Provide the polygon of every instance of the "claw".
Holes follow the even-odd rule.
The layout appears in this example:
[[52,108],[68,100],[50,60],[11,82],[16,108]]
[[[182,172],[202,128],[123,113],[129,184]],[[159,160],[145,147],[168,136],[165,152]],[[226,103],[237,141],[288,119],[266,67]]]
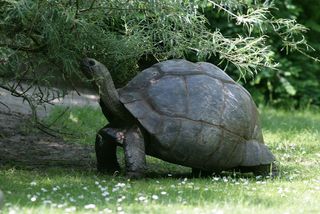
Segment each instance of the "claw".
[[122,142],[125,138],[125,136],[123,132],[117,132],[116,134],[116,138],[118,142]]

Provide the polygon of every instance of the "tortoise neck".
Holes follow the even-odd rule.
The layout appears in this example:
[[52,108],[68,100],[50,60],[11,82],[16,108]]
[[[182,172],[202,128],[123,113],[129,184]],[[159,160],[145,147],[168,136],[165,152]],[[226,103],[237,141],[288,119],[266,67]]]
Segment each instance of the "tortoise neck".
[[127,113],[122,103],[120,102],[118,93],[116,89],[110,73],[108,70],[107,72],[105,72],[103,77],[96,80],[99,91],[100,98],[104,104],[105,106],[112,115],[114,117],[124,121],[126,120],[125,115],[126,117]]

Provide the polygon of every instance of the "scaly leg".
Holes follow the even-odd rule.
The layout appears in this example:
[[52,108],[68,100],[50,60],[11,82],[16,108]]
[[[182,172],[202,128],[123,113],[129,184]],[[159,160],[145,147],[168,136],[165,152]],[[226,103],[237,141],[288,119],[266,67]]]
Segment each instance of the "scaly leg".
[[145,171],[146,167],[145,148],[144,140],[142,135],[138,127],[134,127],[134,128],[129,129],[126,134],[126,137],[124,141],[124,148],[125,156],[126,170],[127,176],[131,178],[140,178],[144,176]]
[[109,173],[113,174],[115,172],[120,170],[120,167],[118,162],[116,152],[118,140],[119,142],[118,136],[119,130],[117,129],[112,128],[110,124],[100,130],[96,136],[95,147],[97,162],[97,168],[99,172],[105,173]]

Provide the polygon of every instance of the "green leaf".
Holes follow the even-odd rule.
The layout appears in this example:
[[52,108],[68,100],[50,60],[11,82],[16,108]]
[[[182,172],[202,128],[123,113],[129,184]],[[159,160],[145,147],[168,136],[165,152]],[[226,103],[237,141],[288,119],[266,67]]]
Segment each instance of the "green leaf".
[[288,94],[294,96],[296,94],[296,90],[292,85],[286,78],[282,77],[280,77],[280,81]]

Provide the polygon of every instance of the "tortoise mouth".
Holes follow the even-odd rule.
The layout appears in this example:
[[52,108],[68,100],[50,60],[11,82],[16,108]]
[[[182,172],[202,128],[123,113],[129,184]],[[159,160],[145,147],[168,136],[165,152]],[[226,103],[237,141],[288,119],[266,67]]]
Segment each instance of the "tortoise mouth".
[[95,66],[96,65],[96,61],[94,59],[90,58],[85,58],[82,60],[82,64],[86,66]]
[[80,63],[80,67],[82,71],[87,78],[92,79],[93,77],[93,73],[92,66],[95,66],[96,64],[96,63],[93,59],[89,58],[84,58]]

